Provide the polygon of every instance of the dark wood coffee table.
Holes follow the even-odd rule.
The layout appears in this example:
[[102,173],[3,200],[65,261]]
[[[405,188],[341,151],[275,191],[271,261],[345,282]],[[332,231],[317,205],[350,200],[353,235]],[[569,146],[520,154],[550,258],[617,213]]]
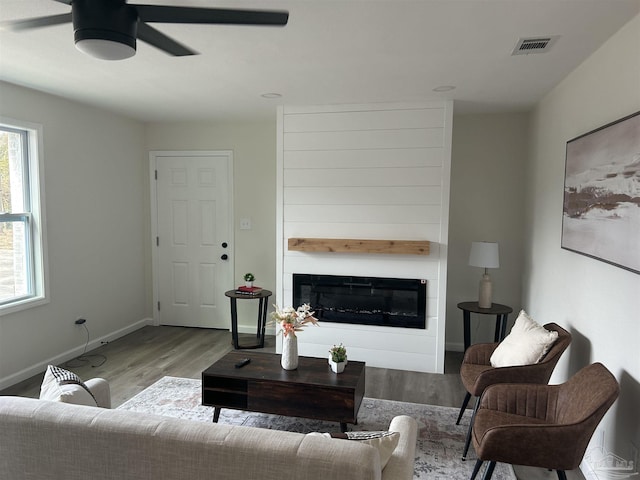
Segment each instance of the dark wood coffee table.
[[[202,372],[202,405],[215,407],[213,421],[217,423],[221,408],[226,408],[339,422],[342,432],[346,431],[347,423],[356,424],[358,412],[364,395],[365,381],[365,363],[350,360],[342,374],[336,374],[331,371],[327,359],[299,357],[298,369],[290,371],[282,369],[280,362],[280,355],[276,354],[241,351],[229,353]],[[251,362],[241,368],[235,368],[235,364],[244,358],[250,358]]]

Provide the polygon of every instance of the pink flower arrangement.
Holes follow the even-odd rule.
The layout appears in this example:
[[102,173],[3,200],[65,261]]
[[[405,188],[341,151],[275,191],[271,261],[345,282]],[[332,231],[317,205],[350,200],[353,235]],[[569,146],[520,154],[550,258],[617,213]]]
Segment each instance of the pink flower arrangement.
[[318,320],[313,316],[315,312],[312,312],[309,304],[303,304],[295,310],[291,306],[281,309],[276,305],[274,305],[275,309],[271,314],[272,321],[280,326],[285,337],[289,334],[296,336],[296,331],[302,331],[307,324],[317,325]]

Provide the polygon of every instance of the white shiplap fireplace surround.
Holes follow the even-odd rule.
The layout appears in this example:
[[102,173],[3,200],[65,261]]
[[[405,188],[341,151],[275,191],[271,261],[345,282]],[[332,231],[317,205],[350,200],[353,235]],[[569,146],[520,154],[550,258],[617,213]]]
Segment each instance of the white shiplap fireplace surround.
[[[321,322],[319,327],[310,327],[298,335],[300,355],[324,357],[332,344],[342,343],[347,347],[349,359],[365,361],[369,366],[427,372],[443,373],[450,171],[453,103],[448,101],[414,104],[388,104],[282,107],[278,110],[277,155],[277,233],[278,237],[276,301],[283,306],[292,305],[292,277],[293,273],[423,279],[427,280],[427,329],[417,329],[338,324]],[[429,254],[305,252],[290,250],[287,243],[290,238],[370,239],[379,240],[426,240],[430,242]]]

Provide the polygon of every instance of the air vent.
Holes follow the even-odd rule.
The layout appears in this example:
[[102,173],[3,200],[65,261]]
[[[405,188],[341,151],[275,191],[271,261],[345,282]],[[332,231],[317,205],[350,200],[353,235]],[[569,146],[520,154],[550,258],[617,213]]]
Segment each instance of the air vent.
[[522,55],[542,53],[548,52],[560,36],[559,35],[550,36],[529,38],[520,38],[517,43],[511,55]]

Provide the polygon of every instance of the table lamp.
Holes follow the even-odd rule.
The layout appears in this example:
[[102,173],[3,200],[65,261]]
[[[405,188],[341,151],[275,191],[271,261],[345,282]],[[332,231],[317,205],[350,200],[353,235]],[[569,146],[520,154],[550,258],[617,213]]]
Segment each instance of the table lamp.
[[469,265],[484,268],[485,270],[479,285],[479,298],[478,303],[480,308],[490,308],[492,304],[492,283],[487,271],[488,268],[499,268],[499,252],[498,243],[494,242],[472,242],[469,260]]

